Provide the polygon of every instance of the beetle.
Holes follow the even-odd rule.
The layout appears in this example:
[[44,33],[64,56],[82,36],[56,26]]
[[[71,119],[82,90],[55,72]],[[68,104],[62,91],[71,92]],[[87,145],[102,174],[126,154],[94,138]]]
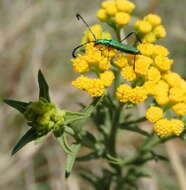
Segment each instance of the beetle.
[[[136,34],[135,32],[132,32],[127,35],[124,39],[119,42],[115,40],[107,39],[96,39],[96,37],[92,31],[87,23],[80,14],[76,14],[77,19],[79,20],[81,19],[87,27],[93,36],[95,40],[94,41],[90,41],[86,43],[80,45],[73,49],[72,54],[72,55],[75,59],[76,55],[76,51],[81,47],[82,47],[87,44],[93,42],[96,44],[94,45],[102,45],[110,47],[118,50],[122,52],[131,54],[135,55],[140,54],[140,51],[134,47],[134,46],[122,43],[121,42],[126,39],[130,36],[135,33]],[[138,38],[136,39],[140,41]],[[137,38],[137,35],[136,36]]]

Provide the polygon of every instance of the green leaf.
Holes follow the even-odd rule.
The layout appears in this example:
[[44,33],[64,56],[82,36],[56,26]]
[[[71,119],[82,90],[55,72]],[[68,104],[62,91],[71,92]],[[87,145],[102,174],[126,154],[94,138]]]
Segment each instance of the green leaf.
[[154,152],[155,151],[151,151],[151,154],[155,157],[153,158],[157,161],[160,160],[165,161],[169,161],[169,159],[168,158],[164,156]]
[[136,132],[143,135],[148,137],[152,135],[147,132],[141,129],[137,126],[135,125],[131,125],[127,126],[127,125],[120,124],[119,128],[120,127],[122,129],[131,131]]
[[11,153],[11,155],[13,155],[17,152],[24,146],[30,142],[36,139],[37,137],[37,136],[34,130],[32,128],[26,132],[14,147]]
[[65,175],[67,179],[70,175],[76,159],[76,156],[81,146],[80,144],[72,144],[71,147],[72,153],[68,154],[67,158],[66,167],[65,172],[66,170]]
[[29,104],[29,103],[19,101],[8,99],[4,99],[4,102],[10,106],[14,108],[20,112],[23,113],[25,112],[26,108]]
[[71,147],[71,145],[69,145],[66,137],[66,134],[63,134],[62,136],[58,138],[58,140],[59,142],[66,154],[71,154],[73,151]]
[[75,160],[80,161],[87,161],[97,158],[101,157],[100,156],[97,152],[93,152],[91,153],[90,153],[84,156],[79,157]]
[[39,91],[39,98],[44,98],[50,102],[49,89],[48,85],[45,79],[43,74],[42,73],[40,69],[38,73],[38,77]]

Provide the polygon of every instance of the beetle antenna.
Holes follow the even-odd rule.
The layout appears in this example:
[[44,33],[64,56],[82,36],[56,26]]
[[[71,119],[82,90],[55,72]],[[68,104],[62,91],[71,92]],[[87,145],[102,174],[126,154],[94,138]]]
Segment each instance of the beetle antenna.
[[76,16],[79,21],[81,19],[85,25],[86,25],[88,29],[91,33],[93,36],[96,42],[96,37],[92,30],[91,29],[89,25],[79,13],[77,13]]
[[90,42],[94,42],[95,41],[91,41],[87,42],[78,46],[73,49],[72,53],[72,57],[75,58],[76,58],[76,51],[80,48],[86,45],[87,44],[92,43]]

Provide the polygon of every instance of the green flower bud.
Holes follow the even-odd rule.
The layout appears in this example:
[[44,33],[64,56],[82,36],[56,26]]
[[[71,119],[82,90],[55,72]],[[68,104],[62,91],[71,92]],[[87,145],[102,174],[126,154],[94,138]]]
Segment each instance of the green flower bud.
[[27,108],[24,114],[27,120],[32,123],[32,127],[36,130],[38,137],[42,136],[46,134],[50,131],[55,131],[60,129],[60,127],[62,127],[64,123],[65,111],[59,109],[55,107],[55,105],[50,103],[45,100],[42,99],[36,102],[32,102]]

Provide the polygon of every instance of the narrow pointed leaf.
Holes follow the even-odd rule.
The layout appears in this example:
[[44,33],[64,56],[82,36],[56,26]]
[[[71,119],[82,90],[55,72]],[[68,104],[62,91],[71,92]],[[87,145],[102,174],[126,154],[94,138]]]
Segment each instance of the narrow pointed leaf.
[[30,104],[28,103],[19,101],[8,99],[4,99],[4,102],[15,109],[22,113],[24,113],[26,109],[26,107]]
[[62,135],[62,136],[58,138],[58,141],[66,154],[71,154],[72,152],[71,146],[69,145],[65,134]]
[[37,136],[34,130],[32,129],[31,129],[27,131],[18,142],[13,149],[11,153],[11,155],[13,155],[17,152],[24,146],[30,142],[36,139],[37,137]]
[[74,165],[75,159],[76,161],[76,156],[79,150],[81,145],[79,144],[72,144],[71,147],[72,153],[70,154],[68,154],[67,158],[66,167],[65,172],[66,170],[66,174],[65,175],[67,179],[70,175],[72,170],[72,169]]
[[50,102],[49,89],[48,85],[44,77],[44,76],[40,70],[39,70],[38,74],[38,78],[39,90],[39,96],[40,98],[44,98]]
[[84,156],[79,157],[78,156],[76,160],[79,161],[87,161],[98,158],[101,156],[96,152],[91,152],[93,153],[90,153]]

